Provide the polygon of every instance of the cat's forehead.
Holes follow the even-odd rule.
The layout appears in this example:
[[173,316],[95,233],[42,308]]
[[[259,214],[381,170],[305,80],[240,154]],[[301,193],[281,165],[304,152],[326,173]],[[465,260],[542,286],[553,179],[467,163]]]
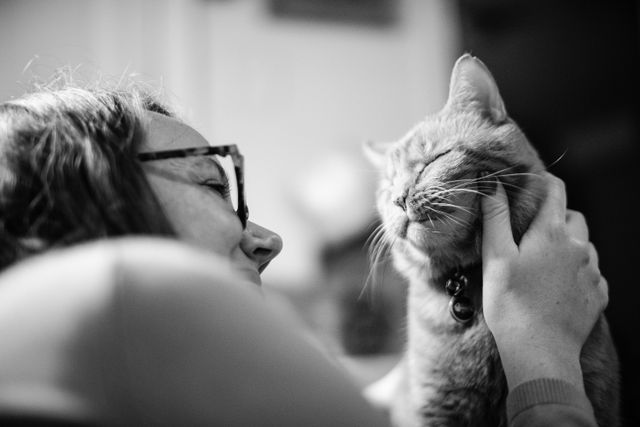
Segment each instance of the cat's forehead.
[[497,148],[502,148],[504,141],[514,139],[514,143],[518,138],[508,138],[504,131],[506,129],[513,129],[510,125],[499,130],[480,115],[467,113],[448,114],[443,111],[433,116],[427,117],[424,121],[417,124],[396,144],[391,154],[395,161],[410,165],[419,162],[425,162],[446,152],[459,152],[493,150]]
[[393,149],[391,153],[391,158],[395,161],[409,166],[418,163],[423,163],[431,158],[439,156],[442,152],[448,152],[459,149],[463,149],[466,144],[465,137],[455,132],[448,131],[440,126],[434,126],[428,122],[423,122],[416,126],[399,141]]

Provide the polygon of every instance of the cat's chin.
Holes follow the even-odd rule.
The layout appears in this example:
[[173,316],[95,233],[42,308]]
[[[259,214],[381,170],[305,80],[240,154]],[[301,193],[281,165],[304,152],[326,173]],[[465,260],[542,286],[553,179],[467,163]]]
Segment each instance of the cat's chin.
[[459,225],[455,225],[450,222],[440,221],[435,221],[421,223],[415,222],[408,223],[406,231],[405,239],[417,248],[422,250],[429,254],[436,249],[459,248],[461,243],[471,240],[475,232],[475,227],[471,226],[467,227],[463,227]]
[[449,235],[435,232],[428,232],[412,233],[408,232],[406,238],[407,243],[416,250],[421,252],[428,256],[432,256],[435,251],[439,251],[452,245],[453,241]]
[[478,227],[473,226],[468,228],[458,227],[454,229],[449,228],[445,229],[437,229],[437,223],[426,225],[418,223],[412,223],[407,226],[406,234],[403,239],[405,243],[416,255],[420,254],[445,266],[452,267],[458,266],[472,262],[476,262],[480,257],[480,238],[478,232]]

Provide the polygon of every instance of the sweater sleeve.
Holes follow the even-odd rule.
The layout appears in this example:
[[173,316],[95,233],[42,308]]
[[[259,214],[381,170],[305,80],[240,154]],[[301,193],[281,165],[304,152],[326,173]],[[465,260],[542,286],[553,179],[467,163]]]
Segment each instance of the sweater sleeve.
[[520,384],[509,393],[507,400],[507,413],[510,427],[520,427],[549,426],[584,427],[597,427],[593,409],[586,395],[567,382],[558,379],[548,378],[543,378]]
[[185,249],[171,251],[156,244],[155,251],[124,251],[120,258],[117,313],[132,405],[137,419],[130,425],[177,426],[321,426],[382,426],[386,420],[371,410],[357,388],[321,354],[304,339],[295,320],[269,306],[255,285],[243,281],[216,256]]

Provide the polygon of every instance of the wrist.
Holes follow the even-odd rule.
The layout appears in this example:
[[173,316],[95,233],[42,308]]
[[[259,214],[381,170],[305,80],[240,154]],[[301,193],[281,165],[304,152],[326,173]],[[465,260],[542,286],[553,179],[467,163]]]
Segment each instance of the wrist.
[[580,364],[580,350],[564,343],[553,342],[545,343],[529,341],[528,343],[499,343],[498,348],[510,391],[525,382],[543,378],[553,378],[564,381],[584,392],[583,376]]

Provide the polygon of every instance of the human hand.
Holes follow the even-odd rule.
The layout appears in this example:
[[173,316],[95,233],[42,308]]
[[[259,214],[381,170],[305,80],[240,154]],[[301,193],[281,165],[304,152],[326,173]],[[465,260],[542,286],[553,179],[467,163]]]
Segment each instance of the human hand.
[[546,173],[541,177],[547,181],[547,195],[536,217],[518,246],[514,241],[510,224],[509,207],[504,189],[498,181],[495,195],[484,197],[482,201],[483,219],[483,314],[497,344],[510,388],[524,381],[541,377],[554,377],[564,379],[582,389],[582,375],[579,363],[580,352],[597,319],[608,303],[608,287],[598,268],[598,258],[594,246],[588,242],[588,230],[584,218],[579,212],[567,210],[564,183],[553,175]]

